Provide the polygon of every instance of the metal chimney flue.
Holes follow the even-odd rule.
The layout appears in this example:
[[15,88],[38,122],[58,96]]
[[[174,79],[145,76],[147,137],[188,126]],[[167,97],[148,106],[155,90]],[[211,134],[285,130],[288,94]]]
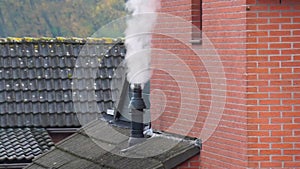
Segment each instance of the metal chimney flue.
[[129,146],[132,146],[139,143],[143,142],[145,138],[144,137],[143,131],[144,127],[143,118],[144,114],[144,110],[146,107],[145,103],[142,97],[142,89],[141,84],[134,84],[134,86],[132,92],[132,96],[130,101],[129,106],[131,117],[131,126],[129,142]]

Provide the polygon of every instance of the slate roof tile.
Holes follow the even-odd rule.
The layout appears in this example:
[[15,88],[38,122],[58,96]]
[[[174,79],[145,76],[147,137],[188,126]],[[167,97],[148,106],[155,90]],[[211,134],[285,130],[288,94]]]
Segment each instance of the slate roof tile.
[[43,153],[51,149],[54,145],[50,137],[47,132],[44,128],[0,128],[0,164],[6,162],[4,163],[16,162],[16,160],[18,160],[24,162],[30,162],[34,157]]
[[[0,127],[23,127],[27,126],[44,127],[56,127],[60,126],[67,127],[78,127],[81,125],[78,114],[81,113],[80,117],[87,119],[95,117],[92,113],[101,113],[114,106],[114,98],[111,97],[119,90],[112,89],[112,79],[114,75],[114,71],[123,60],[126,51],[123,44],[104,39],[92,40],[89,44],[88,40],[80,39],[38,39],[25,38],[21,39],[1,39],[0,48]],[[83,111],[88,111],[85,115]],[[96,103],[97,107],[93,107]],[[48,119],[43,117],[50,117]]]
[[56,148],[34,159],[32,164],[28,165],[26,169],[34,169],[38,166],[41,168],[55,168],[59,169],[70,168],[78,168],[78,164],[83,169],[94,168],[101,169],[105,168],[118,169],[139,169],[141,168],[146,169],[161,168],[170,169],[175,167],[190,158],[200,153],[201,145],[195,145],[196,141],[191,139],[185,139],[164,134],[155,135],[141,143],[128,148],[128,139],[129,131],[128,129],[112,126],[101,120],[95,120],[84,127],[76,133],[56,145]]

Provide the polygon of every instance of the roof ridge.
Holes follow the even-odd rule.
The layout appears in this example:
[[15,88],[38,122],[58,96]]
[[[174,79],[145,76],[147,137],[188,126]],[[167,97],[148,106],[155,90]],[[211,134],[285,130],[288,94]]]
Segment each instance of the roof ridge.
[[120,42],[124,42],[124,38],[120,37],[121,38],[116,38],[102,37],[100,38],[92,37],[83,38],[73,37],[33,37],[8,37],[4,38],[0,38],[0,44],[3,43],[26,43],[37,43],[41,42],[54,43],[101,43],[112,44]]

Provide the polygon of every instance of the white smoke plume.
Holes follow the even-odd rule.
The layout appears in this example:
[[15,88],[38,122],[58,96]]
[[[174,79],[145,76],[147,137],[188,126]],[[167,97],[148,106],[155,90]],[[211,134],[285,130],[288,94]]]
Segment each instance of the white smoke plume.
[[126,3],[126,7],[130,15],[127,20],[127,28],[125,32],[126,37],[125,38],[125,43],[127,50],[126,56],[125,57],[128,69],[127,76],[128,81],[132,84],[137,83],[144,84],[149,80],[150,76],[151,47],[151,41],[152,37],[151,33],[157,20],[157,16],[156,12],[159,7],[159,0],[128,0]]

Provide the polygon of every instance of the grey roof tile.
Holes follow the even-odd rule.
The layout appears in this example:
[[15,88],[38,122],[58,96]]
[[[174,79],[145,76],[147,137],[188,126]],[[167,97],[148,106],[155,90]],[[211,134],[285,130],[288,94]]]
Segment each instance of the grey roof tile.
[[44,128],[0,128],[0,164],[5,163],[14,162],[17,160],[30,162],[33,158],[34,157],[43,153],[51,149],[54,145],[50,138],[50,137],[47,132]]
[[78,163],[82,168],[87,169],[91,167],[99,169],[105,168],[118,169],[135,169],[146,168],[144,169],[163,168],[170,169],[175,167],[186,160],[198,154],[201,147],[196,146],[194,140],[182,139],[181,138],[163,134],[154,136],[145,140],[144,142],[128,148],[127,146],[128,142],[129,130],[127,129],[112,126],[100,120],[96,120],[85,126],[75,134],[61,142],[52,150],[40,156],[33,160],[33,163],[26,167],[28,169],[33,169],[37,166],[42,166],[45,168],[55,168],[59,169],[70,168],[77,168]]
[[[15,42],[9,41],[0,42],[0,127],[33,126],[40,126],[55,127],[59,126],[70,127],[76,127],[80,126],[76,110],[80,110],[80,113],[89,112],[84,115],[79,116],[86,119],[92,119],[87,116],[95,117],[91,113],[98,113],[105,112],[107,108],[115,107],[112,97],[114,89],[112,89],[111,83],[115,68],[123,61],[125,53],[125,48],[123,44],[118,44],[113,47],[113,43],[98,42],[87,44],[82,41],[71,40],[65,41],[47,41],[39,40],[29,41],[24,40]],[[78,105],[74,105],[73,101],[78,101],[83,102]],[[49,119],[45,118],[45,113]],[[79,106],[83,108],[75,108]]]

